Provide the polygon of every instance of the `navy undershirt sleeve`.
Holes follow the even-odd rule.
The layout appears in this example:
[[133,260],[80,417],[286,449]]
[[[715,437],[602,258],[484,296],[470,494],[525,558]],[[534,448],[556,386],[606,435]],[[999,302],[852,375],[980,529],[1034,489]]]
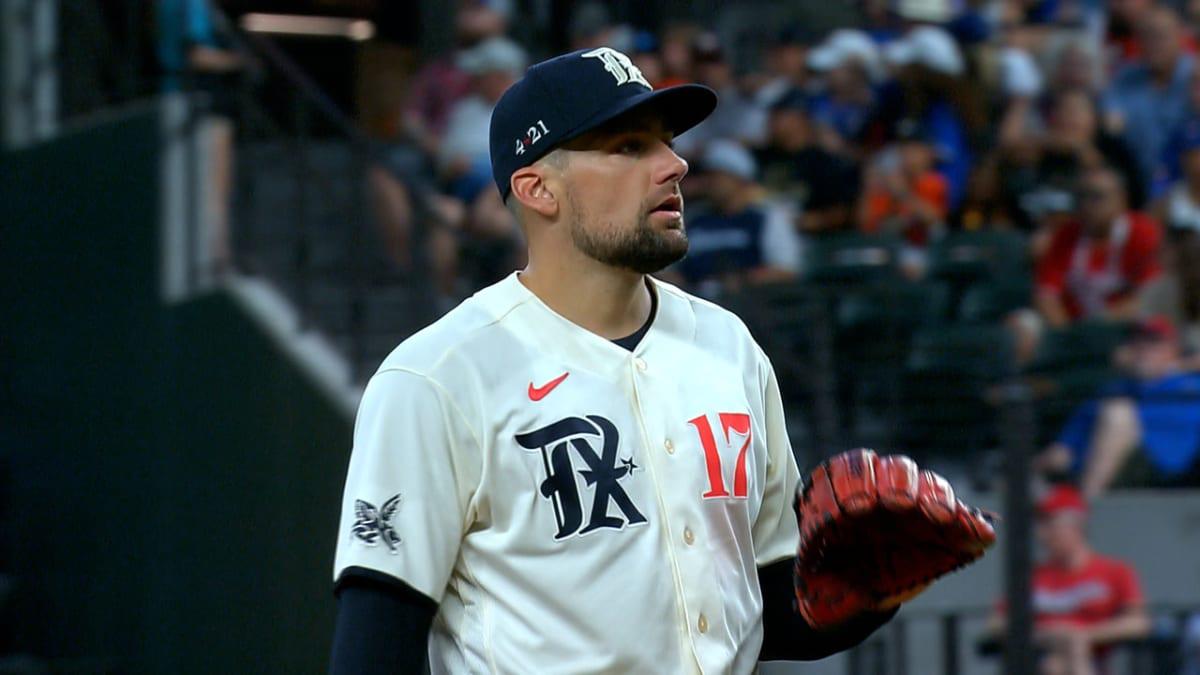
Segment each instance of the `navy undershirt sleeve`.
[[758,573],[764,606],[763,613],[764,638],[760,657],[761,661],[784,660],[811,661],[820,659],[856,646],[896,615],[898,608],[886,612],[865,614],[831,630],[816,630],[807,623],[795,608],[795,597],[793,577],[794,560],[785,560],[759,569]]
[[398,580],[370,570],[349,567],[340,577],[335,590],[338,604],[330,668],[331,675],[425,675],[426,671],[429,631],[438,606],[433,600]]

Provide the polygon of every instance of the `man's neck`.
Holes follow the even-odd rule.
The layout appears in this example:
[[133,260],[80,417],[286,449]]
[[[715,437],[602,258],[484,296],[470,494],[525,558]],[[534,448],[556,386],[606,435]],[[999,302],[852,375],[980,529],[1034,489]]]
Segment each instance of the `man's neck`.
[[1082,547],[1074,551],[1057,561],[1059,567],[1066,570],[1076,571],[1086,566],[1093,556],[1090,548]]
[[1179,58],[1177,57],[1170,61],[1170,64],[1162,68],[1151,68],[1150,72],[1153,82],[1160,87],[1164,87],[1170,84],[1174,77]]
[[651,308],[650,291],[644,275],[627,270],[617,269],[583,256],[572,256],[570,260],[562,258],[535,262],[532,254],[529,265],[519,274],[518,279],[545,304],[563,317],[585,329],[607,339],[618,339],[637,331],[648,319]]

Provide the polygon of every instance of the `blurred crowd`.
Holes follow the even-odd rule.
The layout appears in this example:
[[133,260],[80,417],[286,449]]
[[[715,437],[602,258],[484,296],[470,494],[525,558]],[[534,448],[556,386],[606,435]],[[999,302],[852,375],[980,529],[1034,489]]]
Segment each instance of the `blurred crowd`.
[[[610,46],[626,53],[655,88],[694,80],[718,90],[721,102],[712,117],[676,140],[676,150],[692,167],[683,187],[687,205],[690,256],[662,276],[710,299],[749,285],[805,278],[816,244],[841,236],[895,240],[902,277],[916,283],[928,273],[931,246],[955,232],[1005,232],[1019,240],[1028,264],[1014,267],[1030,289],[1022,306],[1004,316],[1020,364],[1033,360],[1044,334],[1077,323],[1159,321],[1136,345],[1164,342],[1164,354],[1134,346],[1114,355],[1130,378],[1106,395],[1121,397],[1082,409],[1038,463],[1049,472],[1072,471],[1092,496],[1110,485],[1135,449],[1163,443],[1144,421],[1170,417],[1172,451],[1146,454],[1149,476],[1192,484],[1200,474],[1200,402],[1137,403],[1144,392],[1200,393],[1200,381],[1190,377],[1200,337],[1200,72],[1195,66],[1200,3],[1152,0],[859,0],[856,26],[816,33],[802,25],[773,26],[766,43],[733,49],[722,26],[675,22],[653,31],[621,22],[604,3],[579,3],[570,19],[569,49]],[[491,107],[532,61],[547,56],[509,37],[514,3],[472,0],[457,5],[456,50],[425,62],[408,82],[392,154],[396,167],[421,172],[438,188],[429,201],[433,217],[416,253],[412,197],[393,173],[379,168],[372,176],[377,216],[393,263],[404,269],[417,254],[430,261],[444,307],[521,264],[520,232],[491,185],[487,135]],[[1161,416],[1138,414],[1164,404],[1172,411]]]

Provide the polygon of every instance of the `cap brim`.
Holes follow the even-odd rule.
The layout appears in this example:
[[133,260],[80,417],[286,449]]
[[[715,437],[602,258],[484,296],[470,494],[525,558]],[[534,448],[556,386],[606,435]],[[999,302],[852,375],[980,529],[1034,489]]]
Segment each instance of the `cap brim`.
[[651,91],[624,99],[614,106],[594,115],[568,134],[562,142],[569,141],[597,128],[621,116],[640,110],[653,110],[658,113],[666,129],[678,136],[700,123],[710,115],[716,107],[718,99],[716,92],[707,86],[696,84],[685,84]]

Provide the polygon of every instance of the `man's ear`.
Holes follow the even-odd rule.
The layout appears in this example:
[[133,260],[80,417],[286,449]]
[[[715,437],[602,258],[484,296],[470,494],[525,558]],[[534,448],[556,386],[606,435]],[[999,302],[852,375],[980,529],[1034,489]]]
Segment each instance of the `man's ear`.
[[527,209],[534,211],[546,218],[553,218],[557,213],[560,206],[554,189],[548,184],[544,170],[536,165],[522,168],[513,173],[510,179],[512,198],[516,199]]

